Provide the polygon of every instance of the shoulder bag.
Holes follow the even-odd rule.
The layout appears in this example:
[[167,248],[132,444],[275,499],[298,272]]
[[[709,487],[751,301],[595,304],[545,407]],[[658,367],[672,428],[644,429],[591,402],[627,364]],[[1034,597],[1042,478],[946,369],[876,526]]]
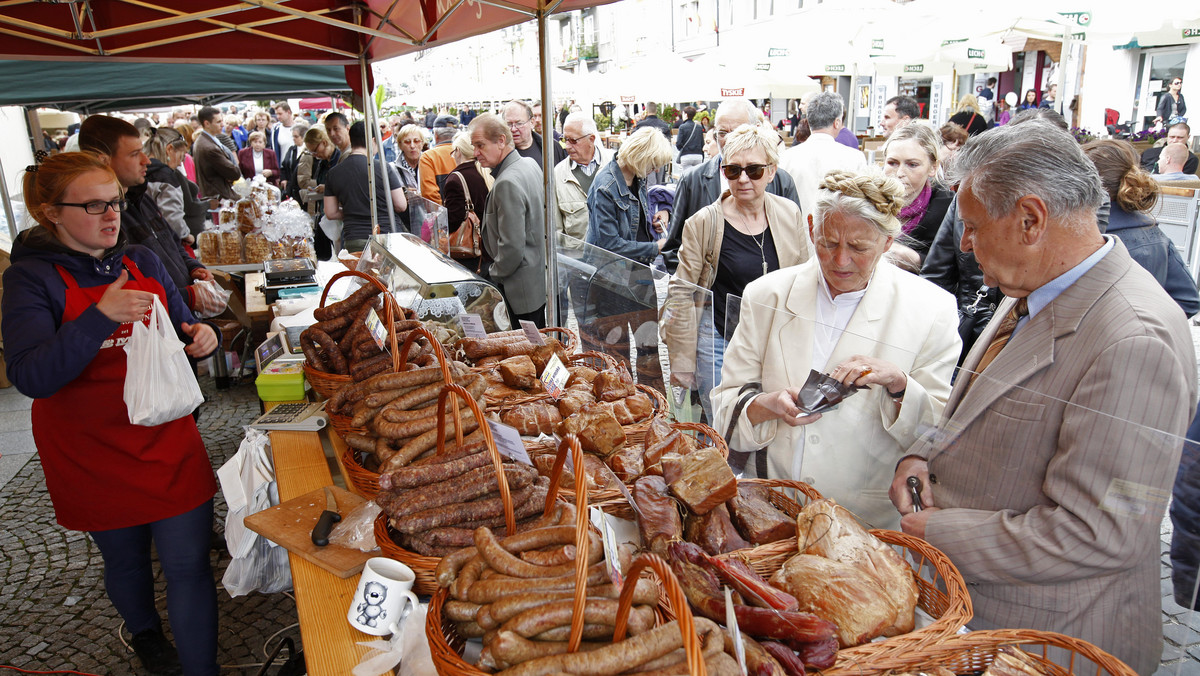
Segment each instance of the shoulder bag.
[[745,406],[755,397],[763,392],[761,382],[750,382],[743,385],[739,390],[734,408],[724,436],[729,452],[728,462],[734,472],[740,476],[746,472],[747,465],[751,465],[757,478],[767,478],[768,474],[766,453],[761,452],[766,448],[745,452],[732,450],[732,442],[740,416]]
[[457,259],[466,259],[477,258],[481,256],[480,220],[474,209],[469,187],[460,173],[456,171],[451,174],[457,176],[463,187],[466,204],[466,211],[464,219],[458,228],[449,235],[450,257]]

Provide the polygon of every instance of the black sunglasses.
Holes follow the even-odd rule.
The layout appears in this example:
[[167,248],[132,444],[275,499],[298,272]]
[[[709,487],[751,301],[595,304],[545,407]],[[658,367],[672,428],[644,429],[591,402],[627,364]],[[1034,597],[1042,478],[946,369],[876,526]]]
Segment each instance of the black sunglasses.
[[753,164],[744,166],[733,164],[723,164],[722,170],[727,180],[732,181],[737,180],[744,171],[750,180],[756,180],[761,179],[769,165],[762,164]]
[[126,199],[119,198],[111,201],[92,201],[85,203],[55,203],[56,206],[67,206],[78,207],[84,209],[86,213],[93,215],[102,215],[110,208],[117,213],[121,213],[127,209],[128,203]]

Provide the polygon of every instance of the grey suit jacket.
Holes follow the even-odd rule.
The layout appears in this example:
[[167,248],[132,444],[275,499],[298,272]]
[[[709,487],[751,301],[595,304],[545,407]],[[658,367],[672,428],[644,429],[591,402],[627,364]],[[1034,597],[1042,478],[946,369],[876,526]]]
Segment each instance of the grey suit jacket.
[[241,172],[236,163],[206,134],[202,132],[197,134],[193,147],[193,156],[196,167],[197,181],[201,195],[207,197],[218,196],[222,198],[236,200],[240,198],[231,189],[232,183],[241,177]]
[[[1190,332],[1181,310],[1144,269],[1134,263],[1119,240],[1112,251],[1040,312],[1026,322],[972,386],[968,371],[960,372],[933,443],[917,452],[928,459],[938,511],[929,516],[925,538],[948,555],[968,582],[975,610],[972,628],[1010,627],[1050,630],[1087,640],[1125,661],[1140,674],[1151,674],[1161,657],[1159,529],[1180,456],[1182,440],[1196,402],[1196,361]],[[965,360],[963,369],[974,369],[1015,299],[1006,299]]]
[[483,220],[482,240],[486,251],[493,260],[489,268],[489,277],[503,287],[505,297],[512,311],[518,315],[532,312],[547,304],[543,183],[541,170],[537,163],[511,151],[492,172],[495,182],[488,198]]

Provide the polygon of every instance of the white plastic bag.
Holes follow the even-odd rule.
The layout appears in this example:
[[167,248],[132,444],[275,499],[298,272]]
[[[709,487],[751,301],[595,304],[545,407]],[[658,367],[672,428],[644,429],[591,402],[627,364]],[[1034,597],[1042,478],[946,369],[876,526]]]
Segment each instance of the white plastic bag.
[[236,454],[216,472],[229,509],[225,524],[226,543],[232,558],[222,578],[222,583],[232,598],[253,592],[270,593],[287,590],[293,586],[287,550],[244,526],[244,517],[279,504],[279,500],[271,458],[269,436],[261,430],[247,429],[246,434]]
[[127,368],[124,387],[124,396],[130,424],[151,427],[170,422],[189,414],[205,400],[188,362],[183,343],[175,334],[168,314],[156,294],[153,302],[149,327],[138,321],[133,323],[131,335],[124,348],[127,354]]
[[198,280],[192,283],[195,299],[195,307],[192,314],[199,318],[210,318],[221,314],[225,309],[232,292],[224,289],[214,280]]

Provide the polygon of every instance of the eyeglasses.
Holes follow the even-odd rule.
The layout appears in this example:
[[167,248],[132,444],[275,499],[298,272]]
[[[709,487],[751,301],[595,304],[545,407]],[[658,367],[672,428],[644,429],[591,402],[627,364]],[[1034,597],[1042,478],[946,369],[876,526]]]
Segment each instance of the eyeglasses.
[[123,212],[127,209],[128,203],[126,199],[121,198],[110,201],[102,201],[98,200],[85,203],[55,203],[56,206],[67,206],[78,207],[84,209],[86,213],[93,215],[101,215],[111,208],[114,212],[119,213]]
[[727,180],[732,181],[737,180],[744,171],[750,180],[757,180],[762,178],[769,165],[761,164],[753,164],[745,166],[730,164],[725,164],[721,167]]
[[517,122],[509,122],[508,126],[511,130],[515,130],[525,126],[530,123],[530,119],[525,121]]
[[579,143],[583,140],[589,137],[589,135],[582,136],[577,138],[572,138],[564,135],[561,139],[569,145],[573,146]]
[[715,132],[715,138],[718,140],[722,140],[733,131],[727,130],[719,130]]

